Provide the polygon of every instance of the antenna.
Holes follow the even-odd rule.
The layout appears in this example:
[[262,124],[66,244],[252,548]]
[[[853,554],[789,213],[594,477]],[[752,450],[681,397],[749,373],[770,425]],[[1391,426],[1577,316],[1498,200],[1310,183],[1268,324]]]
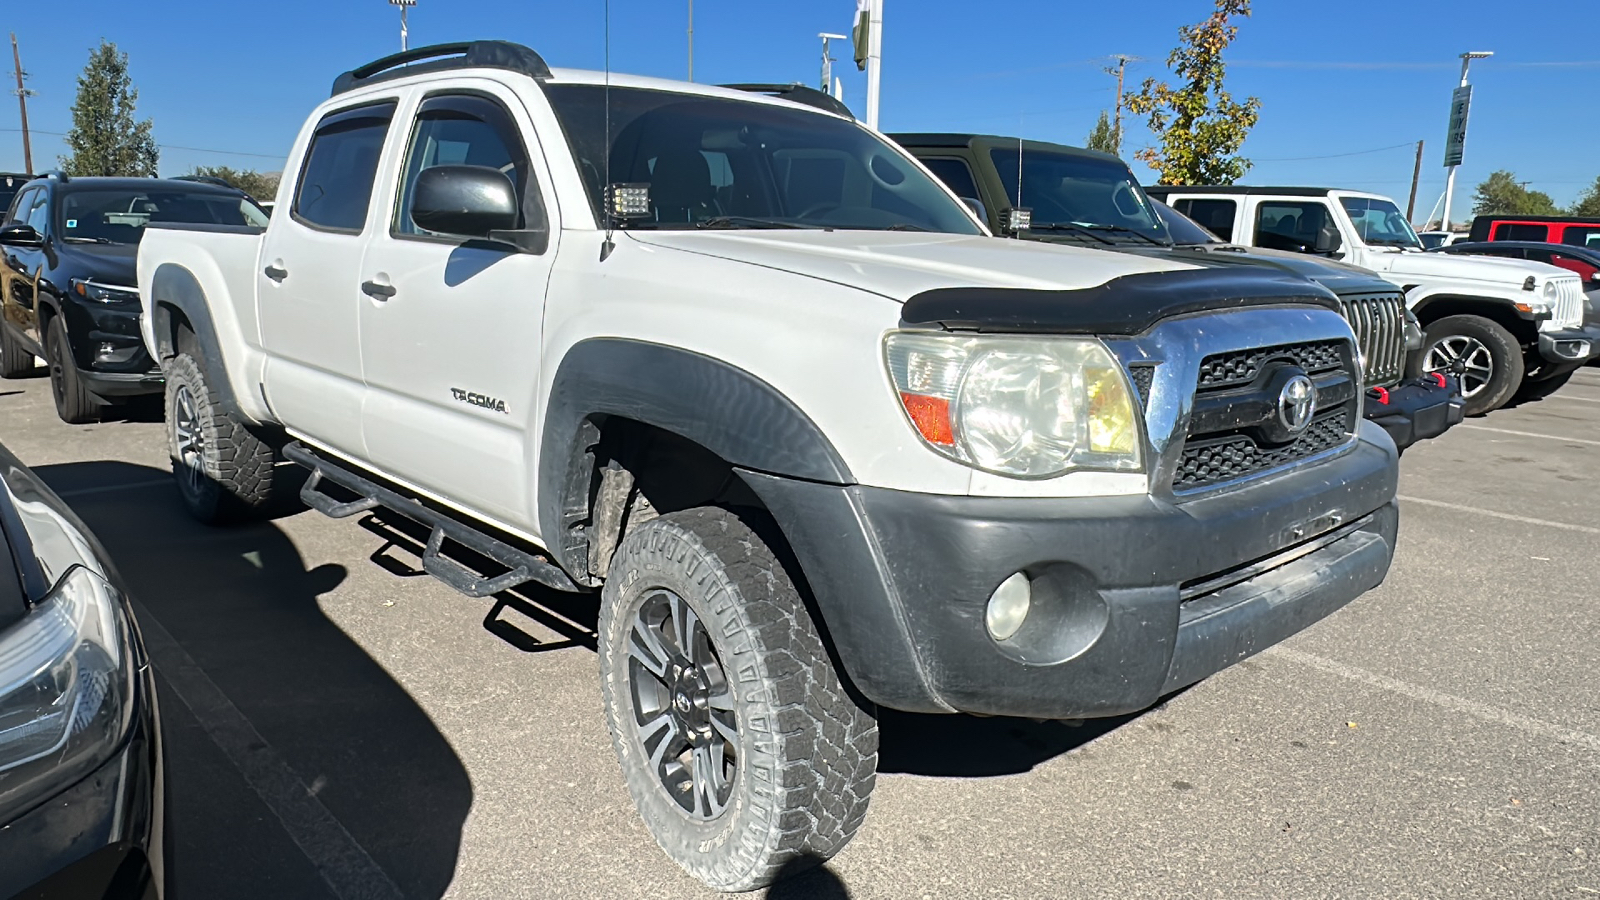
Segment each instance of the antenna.
[[602,190],[603,200],[601,206],[604,219],[605,235],[600,254],[600,261],[605,261],[614,250],[613,233],[613,218],[606,197],[611,188],[610,163],[612,152],[610,141],[611,118],[610,109],[610,0],[605,0],[604,5],[604,109],[603,174],[604,186]]

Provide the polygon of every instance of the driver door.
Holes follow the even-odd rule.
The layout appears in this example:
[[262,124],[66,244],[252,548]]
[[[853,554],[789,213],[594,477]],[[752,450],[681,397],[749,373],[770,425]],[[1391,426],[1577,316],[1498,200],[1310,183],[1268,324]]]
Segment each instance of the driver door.
[[[3,248],[4,262],[0,275],[3,280],[3,316],[6,327],[23,336],[40,350],[43,345],[43,337],[39,330],[38,305],[38,287],[45,261],[45,248],[7,246]],[[23,192],[15,201],[12,212],[5,220],[5,224],[28,223],[41,235],[49,234],[49,193],[42,187],[32,187]]]

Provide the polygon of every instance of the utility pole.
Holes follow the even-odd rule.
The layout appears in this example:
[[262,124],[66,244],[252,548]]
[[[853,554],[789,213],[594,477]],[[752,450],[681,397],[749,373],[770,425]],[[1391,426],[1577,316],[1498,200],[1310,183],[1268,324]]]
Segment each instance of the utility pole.
[[1406,214],[1408,222],[1413,220],[1414,207],[1420,178],[1423,157],[1424,141],[1419,139],[1417,146],[1413,176]]
[[878,129],[880,100],[882,30],[884,0],[867,0],[868,8],[868,41],[866,65],[867,79],[867,125],[874,130]]
[[849,40],[848,36],[834,33],[819,33],[818,37],[822,40],[821,90],[833,96],[835,90],[832,72],[833,63],[837,60],[831,56],[830,42],[836,40]]
[[16,82],[15,92],[19,100],[21,116],[20,120],[24,152],[25,174],[32,176],[33,170],[31,155],[31,138],[29,129],[26,100],[33,92],[24,87],[24,81],[25,73],[21,65],[17,39],[13,31],[11,38],[14,59]]
[[690,83],[694,81],[694,40],[693,17],[693,0],[688,0],[688,22],[687,31],[688,53],[688,75],[687,79]]
[[402,52],[408,51],[408,22],[407,17],[408,9],[416,5],[417,0],[387,0],[390,4],[399,8],[401,16],[401,29],[400,29],[402,48]]
[[1117,60],[1117,65],[1114,69],[1109,67],[1103,69],[1109,74],[1114,74],[1117,79],[1117,84],[1113,139],[1116,150],[1119,155],[1122,134],[1121,117],[1123,105],[1125,67],[1131,62],[1141,61],[1142,58],[1121,54],[1112,57]]
[[1470,103],[1471,90],[1468,81],[1468,71],[1471,60],[1491,57],[1493,52],[1471,51],[1460,55],[1462,62],[1460,82],[1453,94],[1451,112],[1445,150],[1445,164],[1448,170],[1442,218],[1442,230],[1449,231],[1456,174],[1463,154]]

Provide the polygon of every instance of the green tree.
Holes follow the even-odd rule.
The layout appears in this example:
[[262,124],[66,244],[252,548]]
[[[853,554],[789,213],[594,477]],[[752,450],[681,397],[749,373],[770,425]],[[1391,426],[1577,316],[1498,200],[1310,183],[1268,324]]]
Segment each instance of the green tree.
[[1101,111],[1097,122],[1086,139],[1085,146],[1089,149],[1100,151],[1116,155],[1120,154],[1120,135],[1111,123],[1109,116],[1105,111]]
[[1600,176],[1595,181],[1569,210],[1568,214],[1575,216],[1600,217]]
[[1488,178],[1477,186],[1474,196],[1473,215],[1498,214],[1525,215],[1558,215],[1562,211],[1546,192],[1528,190],[1523,183],[1517,181],[1514,173],[1508,170],[1498,170],[1491,173]]
[[188,177],[200,177],[215,178],[243,191],[259,202],[271,202],[275,199],[281,175],[277,173],[264,173],[253,170],[236,170],[226,166],[196,166],[188,173]]
[[1259,118],[1260,100],[1252,97],[1237,103],[1224,87],[1225,65],[1221,54],[1237,35],[1237,26],[1230,24],[1232,18],[1250,16],[1250,0],[1216,0],[1216,9],[1203,23],[1179,28],[1180,43],[1166,59],[1179,81],[1177,88],[1150,78],[1127,100],[1130,110],[1147,116],[1150,130],[1158,136],[1160,145],[1141,149],[1134,155],[1159,173],[1159,183],[1172,185],[1229,184],[1243,176],[1251,166],[1250,161],[1236,154]]
[[148,119],[136,122],[134,115],[138,94],[128,75],[128,54],[119,51],[114,43],[102,40],[99,46],[91,52],[88,64],[78,79],[77,97],[72,109],[73,126],[65,139],[71,154],[58,158],[62,170],[70,175],[152,177],[157,174],[159,151],[152,136],[152,122]]

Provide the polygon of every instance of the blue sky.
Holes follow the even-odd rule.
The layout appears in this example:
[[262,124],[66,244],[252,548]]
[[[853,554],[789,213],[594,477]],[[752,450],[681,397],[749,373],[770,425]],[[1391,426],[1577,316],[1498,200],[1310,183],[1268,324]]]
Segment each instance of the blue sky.
[[[1425,3],[1259,0],[1229,54],[1231,91],[1263,100],[1262,118],[1243,151],[1258,162],[1246,181],[1344,186],[1391,194],[1404,206],[1418,138],[1427,141],[1418,207],[1430,208],[1443,192],[1442,154],[1449,95],[1459,74],[1458,53],[1471,49],[1497,52],[1473,66],[1474,103],[1465,163],[1458,177],[1456,218],[1467,215],[1472,187],[1495,168],[1507,168],[1564,204],[1600,176],[1600,114],[1583,101],[1600,81],[1600,51],[1591,39],[1562,40],[1593,31],[1593,0],[1561,0],[1517,7],[1477,0]],[[111,39],[130,54],[141,116],[153,117],[165,174],[180,174],[197,163],[278,170],[306,111],[323,98],[338,71],[398,49],[398,13],[383,0],[280,0],[272,5],[194,0],[143,3],[75,0],[69,5],[10,3],[3,26],[16,32],[35,96],[29,104],[36,170],[53,167],[69,122],[76,76],[99,38]],[[981,131],[1080,144],[1101,109],[1112,106],[1115,82],[1101,71],[1111,53],[1145,57],[1130,68],[1130,81],[1162,76],[1179,25],[1201,20],[1213,6],[1206,0],[1087,3],[1038,0],[983,4],[950,0],[886,0],[882,126],[886,130]],[[854,0],[699,0],[695,5],[695,67],[698,81],[806,81],[819,77],[819,31],[849,32]],[[493,36],[527,43],[555,65],[600,68],[604,59],[602,0],[420,0],[411,15],[412,44]],[[611,60],[614,70],[676,78],[686,75],[686,0],[612,0]],[[0,170],[21,170],[22,155],[16,104],[0,98]],[[848,104],[863,108],[866,82],[846,57],[840,66]],[[1141,122],[1131,122],[1124,155],[1149,141]]]

